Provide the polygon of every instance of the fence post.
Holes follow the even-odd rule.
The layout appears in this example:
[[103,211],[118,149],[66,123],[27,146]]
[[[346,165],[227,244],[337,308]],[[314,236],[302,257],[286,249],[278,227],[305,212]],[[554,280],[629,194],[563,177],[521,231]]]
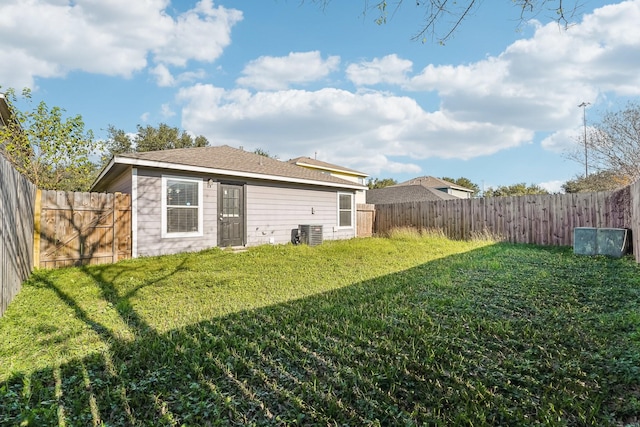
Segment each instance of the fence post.
[[118,212],[117,207],[118,209],[118,197],[120,193],[115,193],[113,198],[112,207],[112,254],[113,254],[112,258],[112,262],[115,263],[118,261],[118,243],[117,239],[118,233],[118,223],[117,218]]
[[40,267],[41,235],[41,208],[42,190],[38,189],[37,188],[36,193],[34,207],[34,228],[33,267],[36,268]]

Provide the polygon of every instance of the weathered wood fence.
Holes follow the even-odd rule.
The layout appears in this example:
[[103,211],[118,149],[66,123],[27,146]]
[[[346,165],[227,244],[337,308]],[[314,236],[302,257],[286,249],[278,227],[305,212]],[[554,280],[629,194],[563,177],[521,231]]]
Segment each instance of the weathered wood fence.
[[34,265],[43,268],[54,268],[75,265],[111,263],[131,257],[131,196],[127,194],[67,192],[38,190],[36,200],[36,218],[35,222],[36,234],[36,259]]
[[37,190],[35,186],[17,170],[0,154],[0,318],[20,290],[22,284],[29,276],[33,267],[52,268],[70,265],[109,263],[131,257],[131,196],[124,194],[62,192]]
[[20,290],[22,282],[26,280],[30,275],[33,263],[34,219],[34,208],[36,187],[12,167],[13,166],[0,154],[0,316],[2,316],[9,304]]
[[636,262],[640,263],[640,180],[638,180],[629,186],[630,201],[629,203],[631,211],[631,222],[629,227],[631,231],[632,250],[635,257]]
[[357,237],[371,237],[373,234],[374,223],[375,217],[375,205],[371,204],[356,204],[356,217]]
[[[573,231],[574,227],[607,227],[632,229],[632,234],[636,248],[640,248],[640,244],[637,240],[640,230],[640,182],[616,191],[606,192],[504,197],[416,202],[376,205],[374,232],[381,235],[396,227],[413,227],[421,229],[439,229],[452,239],[467,239],[486,234],[511,242],[545,245],[572,245]],[[636,258],[640,263],[639,251],[635,250]]]

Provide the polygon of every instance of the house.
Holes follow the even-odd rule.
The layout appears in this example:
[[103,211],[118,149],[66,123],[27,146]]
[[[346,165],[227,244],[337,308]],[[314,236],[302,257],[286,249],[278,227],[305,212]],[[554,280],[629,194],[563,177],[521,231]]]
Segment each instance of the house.
[[448,181],[430,176],[425,176],[414,178],[396,185],[396,186],[419,185],[428,188],[432,188],[437,190],[454,196],[458,198],[472,198],[474,190],[452,183]]
[[[300,157],[289,160],[288,162],[295,165],[309,169],[315,170],[359,184],[365,187],[368,174],[358,171],[307,157]],[[365,189],[357,191],[356,196],[356,203],[359,204],[366,203]]]
[[371,189],[366,192],[366,203],[373,204],[388,204],[410,202],[417,202],[443,200],[456,200],[458,197],[445,193],[434,188],[429,188],[419,185],[395,185],[377,189]]
[[383,204],[409,202],[416,202],[440,200],[453,200],[463,198],[471,198],[473,194],[473,190],[457,185],[448,181],[428,176],[416,178],[394,185],[378,189],[372,189],[367,191],[366,196],[366,202],[372,204]]
[[101,172],[92,187],[92,191],[128,193],[132,195],[132,257],[167,254],[200,250],[212,247],[237,247],[289,242],[299,225],[321,225],[323,240],[352,238],[356,236],[356,218],[355,193],[364,189],[363,185],[296,165],[227,146],[215,146],[116,155]]

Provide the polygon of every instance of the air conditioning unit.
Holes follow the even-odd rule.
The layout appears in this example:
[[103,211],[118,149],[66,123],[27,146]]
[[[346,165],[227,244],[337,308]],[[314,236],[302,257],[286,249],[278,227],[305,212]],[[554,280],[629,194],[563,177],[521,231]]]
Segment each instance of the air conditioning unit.
[[630,230],[622,228],[604,228],[582,227],[576,227],[574,230],[574,253],[582,255],[604,255],[618,258],[628,253],[630,246]]
[[318,245],[322,243],[323,239],[323,225],[299,225],[300,242],[307,245],[312,246]]

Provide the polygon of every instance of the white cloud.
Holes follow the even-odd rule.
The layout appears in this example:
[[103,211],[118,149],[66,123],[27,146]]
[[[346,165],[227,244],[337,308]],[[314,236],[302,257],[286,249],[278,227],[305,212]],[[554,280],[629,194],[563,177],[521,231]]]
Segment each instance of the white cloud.
[[317,50],[309,52],[291,52],[288,56],[278,57],[264,56],[250,62],[242,71],[243,77],[238,78],[237,83],[241,86],[254,88],[260,90],[279,90],[288,88],[293,84],[302,84],[316,81],[327,76],[338,68],[341,59],[337,56],[330,56],[325,61]]
[[156,77],[156,81],[157,85],[161,87],[165,87],[174,86],[176,82],[173,76],[167,67],[163,64],[160,64],[150,69],[149,72]]
[[[627,96],[640,93],[640,26],[640,0],[600,8],[567,31],[560,31],[555,23],[537,26],[532,37],[520,40],[507,47],[502,54],[464,65],[430,65],[412,76],[412,61],[393,55],[350,64],[345,73],[351,81],[368,89],[354,92],[333,88],[311,91],[287,90],[292,84],[310,82],[324,77],[337,67],[338,60],[323,60],[319,52],[293,53],[285,57],[262,57],[248,64],[237,84],[258,90],[216,88],[212,85],[197,85],[180,90],[179,99],[183,104],[183,126],[220,143],[264,148],[283,157],[324,152],[327,160],[351,166],[367,167],[367,171],[418,171],[415,160],[431,158],[468,159],[484,156],[532,142],[536,132],[550,134],[542,142],[542,148],[560,153],[573,143],[582,118],[578,104],[585,100],[594,103],[608,93]],[[406,93],[431,91],[440,97],[440,110],[426,111],[411,97],[374,90],[377,84],[395,85]]]
[[[542,139],[541,144],[545,149],[558,153],[565,153],[582,148],[583,138],[582,139],[583,131],[582,125],[570,128],[562,129]],[[587,131],[589,131],[589,127],[587,127]]]
[[348,79],[357,85],[373,85],[382,83],[399,84],[406,82],[406,76],[412,69],[412,62],[408,60],[399,58],[395,53],[381,58],[376,58],[371,61],[364,61],[357,64],[350,64],[346,71]]
[[564,192],[562,188],[562,185],[566,182],[564,181],[558,180],[554,180],[552,181],[543,182],[539,184],[537,184],[541,187],[551,193],[560,193]]
[[502,149],[528,142],[532,136],[531,132],[517,127],[497,126],[488,123],[456,121],[443,112],[430,113],[424,110],[411,98],[374,92],[358,93],[329,88],[316,91],[289,90],[252,93],[243,89],[229,90],[202,84],[179,90],[178,100],[183,104],[183,127],[220,144],[267,149],[283,158],[295,157],[304,153],[309,155],[320,150],[327,154],[326,160],[354,167],[367,166],[368,171],[382,170],[382,163],[385,170],[420,171],[413,161],[387,160],[392,156],[403,156],[410,159],[441,158],[470,158],[494,153]]
[[166,41],[154,49],[156,61],[177,66],[185,66],[188,60],[195,60],[203,62],[212,62],[220,56],[224,48],[230,44],[231,40],[230,35],[232,27],[243,18],[240,11],[219,6],[215,8],[212,0],[200,0],[194,8],[178,16],[173,25]]
[[178,84],[189,83],[205,78],[206,74],[204,70],[200,69],[193,71],[188,71],[180,73],[176,76],[174,76],[167,66],[163,64],[158,65],[149,69],[149,73],[156,78],[156,84],[161,87],[172,87],[178,85]]
[[35,77],[61,77],[73,70],[127,78],[148,66],[149,55],[159,64],[184,66],[188,60],[211,62],[218,58],[223,48],[229,44],[231,27],[243,18],[240,11],[213,6],[211,0],[202,0],[192,9],[174,18],[167,13],[168,0],[133,1],[127,0],[112,0],[108,1],[84,0],[54,2],[43,0],[5,0],[0,5],[0,73],[4,78],[3,84],[14,87],[33,86]]
[[175,116],[176,113],[173,111],[168,103],[166,103],[161,105],[161,114],[164,119],[169,118]]
[[640,1],[635,0],[603,7],[586,16],[584,20],[565,31],[559,30],[557,24],[538,25],[532,37],[519,40],[507,47],[503,53],[474,63],[461,65],[429,65],[413,77],[408,75],[411,63],[392,56],[348,67],[353,83],[364,85],[394,83],[406,90],[417,92],[434,91],[440,96],[442,109],[451,117],[461,121],[490,122],[540,131],[557,131],[578,125],[581,114],[576,105],[585,100],[593,102],[606,91],[622,96],[640,96],[640,34]]
[[[242,12],[217,6],[210,0],[202,0],[188,11],[173,16],[169,0],[126,1],[75,0],[4,0],[0,6],[0,85],[16,87],[33,86],[34,78],[62,77],[73,70],[128,78],[143,71],[163,87],[189,86],[179,90],[177,99],[182,105],[182,128],[207,136],[211,142],[266,149],[281,158],[322,153],[322,159],[376,174],[380,172],[420,172],[417,160],[429,158],[470,159],[533,142],[535,133],[547,135],[541,142],[542,148],[559,153],[565,152],[582,130],[582,110],[576,106],[584,100],[596,105],[608,96],[640,96],[640,0],[627,1],[599,8],[566,31],[560,31],[555,23],[537,26],[533,35],[507,46],[501,54],[463,65],[431,65],[415,71],[413,62],[394,54],[351,63],[337,80],[347,79],[359,87],[353,92],[337,88],[291,90],[323,80],[339,70],[341,58],[316,51],[292,52],[282,57],[264,56],[247,63],[236,83],[239,88],[222,88],[207,84],[193,84],[208,77],[204,70],[187,68],[192,62],[212,63],[231,42],[231,28],[242,19]],[[432,111],[418,103],[424,91],[438,97]],[[166,105],[148,108],[167,117],[175,112]],[[396,86],[396,93],[382,92],[377,85]],[[149,113],[143,114],[142,122],[149,120]]]

